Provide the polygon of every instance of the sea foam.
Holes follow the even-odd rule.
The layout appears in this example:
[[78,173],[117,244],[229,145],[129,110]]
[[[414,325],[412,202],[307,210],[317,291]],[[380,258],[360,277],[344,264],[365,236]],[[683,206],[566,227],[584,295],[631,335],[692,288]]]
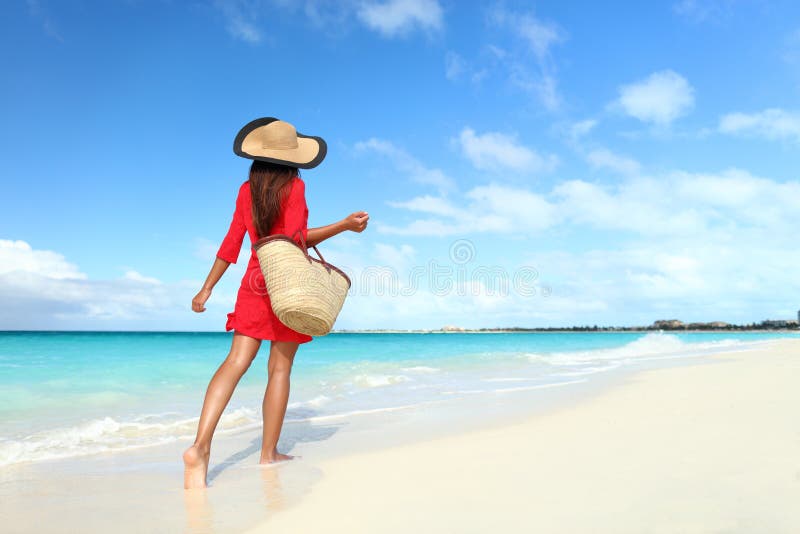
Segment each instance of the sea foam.
[[[149,414],[122,421],[109,417],[92,420],[70,427],[57,428],[39,432],[17,439],[5,439],[0,442],[0,467],[22,462],[65,458],[105,452],[112,452],[162,444],[193,437],[197,427],[198,417],[170,419],[161,414]],[[253,410],[243,407],[222,415],[218,427],[218,432],[225,433],[257,426],[260,422],[260,416]]]
[[748,342],[737,340],[721,340],[715,341],[686,343],[673,334],[658,333],[652,332],[620,347],[582,351],[562,352],[556,352],[548,354],[528,354],[529,360],[539,362],[543,361],[555,365],[567,366],[582,365],[594,363],[618,362],[627,360],[669,356],[687,356],[722,350],[739,348],[745,346]]
[[401,382],[405,382],[410,380],[409,376],[401,375],[373,374],[360,374],[353,377],[353,382],[362,387],[370,388],[386,386]]

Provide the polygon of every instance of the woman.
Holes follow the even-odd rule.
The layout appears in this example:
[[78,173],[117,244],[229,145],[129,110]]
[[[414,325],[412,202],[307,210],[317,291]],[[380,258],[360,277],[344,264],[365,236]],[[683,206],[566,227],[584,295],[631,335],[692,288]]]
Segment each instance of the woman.
[[[367,227],[367,212],[356,212],[342,220],[323,227],[307,229],[308,212],[304,194],[305,186],[297,169],[316,167],[326,156],[326,144],[322,138],[300,135],[292,125],[270,117],[252,121],[239,132],[234,143],[234,153],[253,160],[248,181],[240,186],[232,222],[205,283],[192,302],[192,311],[203,312],[214,287],[230,264],[236,262],[246,231],[252,244],[265,235],[284,234],[291,236],[300,244],[300,231],[309,247],[344,231],[361,232]],[[310,336],[297,332],[282,324],[273,313],[256,254],[253,250],[237,296],[234,312],[228,314],[226,331],[234,330],[230,352],[211,380],[206,393],[194,444],[184,452],[185,474],[185,489],[205,487],[212,439],[215,428],[237,384],[254,359],[263,340],[269,340],[268,382],[263,402],[263,438],[260,463],[268,464],[293,458],[276,450],[289,396],[291,367],[299,344],[311,341]]]

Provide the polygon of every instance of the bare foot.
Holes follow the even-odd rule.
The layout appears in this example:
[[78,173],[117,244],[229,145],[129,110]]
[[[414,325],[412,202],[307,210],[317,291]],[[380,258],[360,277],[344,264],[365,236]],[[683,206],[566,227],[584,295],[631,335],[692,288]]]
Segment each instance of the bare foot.
[[201,450],[197,445],[193,445],[184,452],[183,457],[185,466],[184,481],[184,489],[207,488],[206,478],[210,454],[210,450]]
[[274,451],[266,456],[262,455],[259,463],[263,465],[264,464],[271,464],[289,460],[293,459],[297,456],[284,454]]

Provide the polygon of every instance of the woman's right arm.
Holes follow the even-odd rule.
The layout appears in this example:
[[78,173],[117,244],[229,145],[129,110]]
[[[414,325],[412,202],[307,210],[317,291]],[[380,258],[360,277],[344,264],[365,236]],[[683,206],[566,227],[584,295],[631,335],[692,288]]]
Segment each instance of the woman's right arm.
[[208,275],[206,280],[201,289],[192,301],[192,310],[199,313],[206,310],[204,304],[210,296],[213,288],[227,269],[230,263],[218,257],[217,257]]
[[192,310],[199,313],[205,311],[204,304],[210,296],[214,287],[231,263],[236,263],[246,231],[246,227],[243,219],[240,199],[243,193],[241,187],[236,202],[236,206],[229,229],[218,251],[213,265],[201,289],[192,301]]

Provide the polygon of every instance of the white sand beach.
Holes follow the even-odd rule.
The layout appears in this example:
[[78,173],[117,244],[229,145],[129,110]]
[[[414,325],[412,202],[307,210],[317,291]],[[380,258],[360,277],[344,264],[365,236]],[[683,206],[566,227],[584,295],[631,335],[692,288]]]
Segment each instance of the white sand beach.
[[716,355],[708,363],[647,371],[630,376],[625,383],[579,403],[508,426],[475,431],[381,451],[362,453],[319,463],[322,478],[299,504],[276,516],[251,532],[450,532],[769,533],[800,532],[800,418],[797,414],[800,396],[800,341],[777,341],[771,349]]
[[215,438],[208,490],[183,491],[180,457],[184,440],[128,452],[10,466],[0,470],[0,510],[4,532],[245,532],[255,533],[380,532],[417,532],[800,533],[800,418],[796,415],[800,399],[800,340],[784,339],[761,344],[759,348],[660,362],[658,367],[560,387],[463,400],[451,404],[361,416],[346,423],[336,419],[285,426],[278,448],[300,458],[266,468],[258,466],[259,428]]

